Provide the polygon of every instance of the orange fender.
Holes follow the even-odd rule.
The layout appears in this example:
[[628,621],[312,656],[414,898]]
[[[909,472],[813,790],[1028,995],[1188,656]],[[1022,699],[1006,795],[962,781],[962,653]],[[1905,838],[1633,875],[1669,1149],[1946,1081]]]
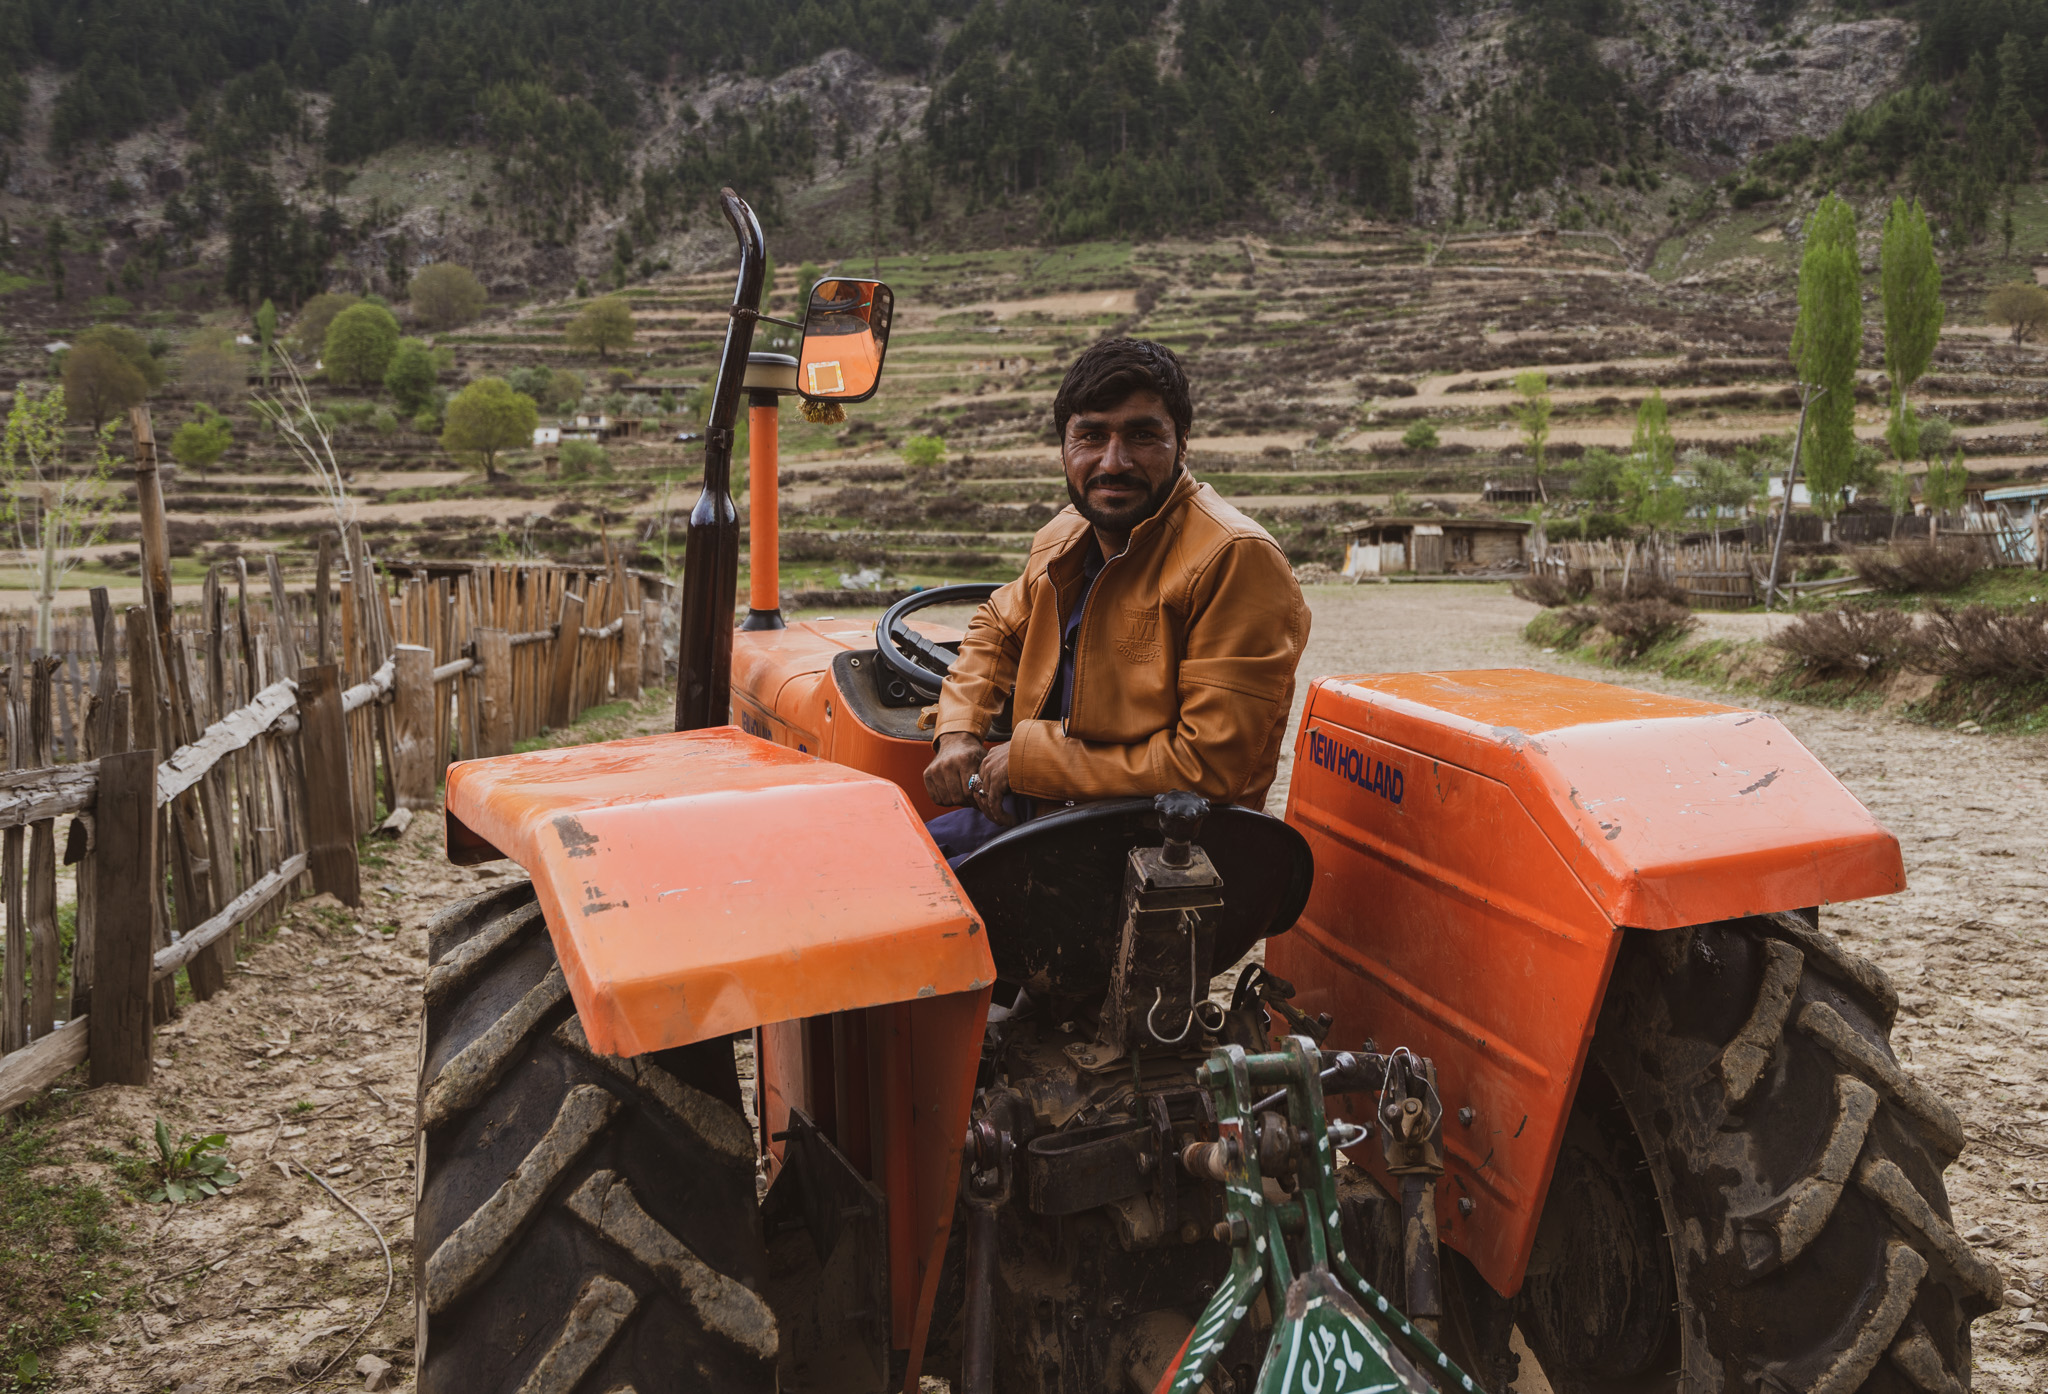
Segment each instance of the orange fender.
[[[1319,679],[1311,691],[1297,741],[1286,818],[1308,837],[1316,858],[1316,885],[1297,928],[1269,943],[1267,966],[1299,988],[1295,1006],[1335,1017],[1334,1046],[1354,1046],[1369,1033],[1382,1051],[1403,1045],[1436,1061],[1445,1112],[1446,1176],[1438,1191],[1440,1231],[1504,1295],[1519,1290],[1568,1114],[1624,927],[1656,930],[1891,893],[1905,886],[1898,843],[1777,720],[1761,713],[1518,669]],[[1382,1167],[1374,1142],[1351,1154],[1360,1165]]]

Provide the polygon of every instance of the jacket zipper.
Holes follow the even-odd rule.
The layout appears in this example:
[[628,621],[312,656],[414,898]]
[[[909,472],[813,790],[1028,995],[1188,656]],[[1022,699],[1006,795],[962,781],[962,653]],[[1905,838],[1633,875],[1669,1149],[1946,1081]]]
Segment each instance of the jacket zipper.
[[[1081,617],[1075,627],[1072,642],[1073,681],[1071,695],[1061,719],[1061,735],[1068,735],[1072,713],[1079,705],[1078,700],[1081,688],[1081,674],[1079,664],[1079,640],[1084,635],[1087,615],[1095,597],[1100,591],[1109,569],[1130,552],[1130,543],[1128,539],[1125,548],[1113,557],[1107,558],[1091,585],[1082,605]],[[1099,547],[1099,542],[1093,536],[1091,527],[1090,542]]]

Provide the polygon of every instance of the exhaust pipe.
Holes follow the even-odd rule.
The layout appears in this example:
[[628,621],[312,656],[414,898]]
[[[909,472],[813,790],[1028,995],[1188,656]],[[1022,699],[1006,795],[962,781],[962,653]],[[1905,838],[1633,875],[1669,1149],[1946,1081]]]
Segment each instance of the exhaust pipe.
[[747,203],[728,187],[720,193],[721,209],[739,242],[740,266],[705,435],[704,486],[688,522],[681,603],[675,730],[686,731],[727,724],[730,718],[731,659],[737,584],[739,524],[729,485],[737,414],[757,319],[765,266],[765,243],[758,219]]

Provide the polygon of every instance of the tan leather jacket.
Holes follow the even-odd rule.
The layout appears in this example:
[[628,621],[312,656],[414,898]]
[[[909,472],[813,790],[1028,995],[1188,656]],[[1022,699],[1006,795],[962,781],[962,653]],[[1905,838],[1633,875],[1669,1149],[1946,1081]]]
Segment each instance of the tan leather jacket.
[[1098,545],[1089,524],[1070,506],[1037,533],[1022,577],[1002,587],[974,616],[939,700],[936,732],[984,735],[1008,694],[1016,694],[1009,775],[1012,790],[1036,798],[1079,801],[1189,789],[1215,800],[1260,807],[1273,780],[1310,618],[1284,553],[1264,530],[1184,471],[1161,511],[1135,528],[1125,551],[1105,564],[1088,596],[1076,640],[1071,712],[1065,722],[1042,719],[1058,677],[1063,625],[1083,580],[1084,549]]

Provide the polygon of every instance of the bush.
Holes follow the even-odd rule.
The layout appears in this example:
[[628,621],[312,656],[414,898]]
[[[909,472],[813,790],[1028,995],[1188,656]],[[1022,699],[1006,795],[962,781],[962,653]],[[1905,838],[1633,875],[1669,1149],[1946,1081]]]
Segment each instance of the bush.
[[413,276],[407,295],[414,313],[427,328],[438,330],[450,329],[470,323],[482,314],[488,303],[488,293],[470,269],[451,263],[436,263],[424,267]]
[[1800,617],[1775,633],[1769,642],[1797,658],[1804,667],[1820,675],[1863,674],[1897,663],[1913,643],[1913,623],[1905,613],[1891,609],[1837,608]]
[[911,436],[902,446],[902,457],[906,464],[914,468],[930,468],[942,463],[945,457],[945,450],[942,438],[932,435]]
[[1439,434],[1435,425],[1427,420],[1418,420],[1411,424],[1404,432],[1401,439],[1404,447],[1411,452],[1426,452],[1436,450],[1440,443]]
[[1848,549],[1848,561],[1859,578],[1872,587],[1891,593],[1947,592],[1965,584],[1984,568],[1982,550],[1974,541],[1902,541],[1880,547]]
[[582,440],[570,440],[562,443],[559,455],[561,475],[566,478],[581,477],[590,474],[606,475],[610,473],[608,455],[602,447],[594,442]]
[[1518,579],[1511,584],[1511,592],[1518,598],[1550,609],[1583,599],[1590,588],[1589,578],[1581,571],[1562,579],[1548,574],[1537,574]]
[[2006,681],[2036,682],[2048,680],[2048,607],[2033,606],[2007,611],[1984,605],[1970,605],[1957,610],[1938,604],[1932,606],[1925,630],[1919,634],[1909,659],[1913,666],[1945,676],[1968,679],[1988,678]]
[[1595,613],[1599,626],[1614,637],[1617,657],[1626,660],[1636,659],[1658,644],[1688,632],[1697,626],[1697,619],[1683,606],[1661,598],[1618,600],[1598,606]]
[[411,426],[415,431],[426,434],[438,434],[443,426],[440,414],[431,407],[419,412],[411,418]]

